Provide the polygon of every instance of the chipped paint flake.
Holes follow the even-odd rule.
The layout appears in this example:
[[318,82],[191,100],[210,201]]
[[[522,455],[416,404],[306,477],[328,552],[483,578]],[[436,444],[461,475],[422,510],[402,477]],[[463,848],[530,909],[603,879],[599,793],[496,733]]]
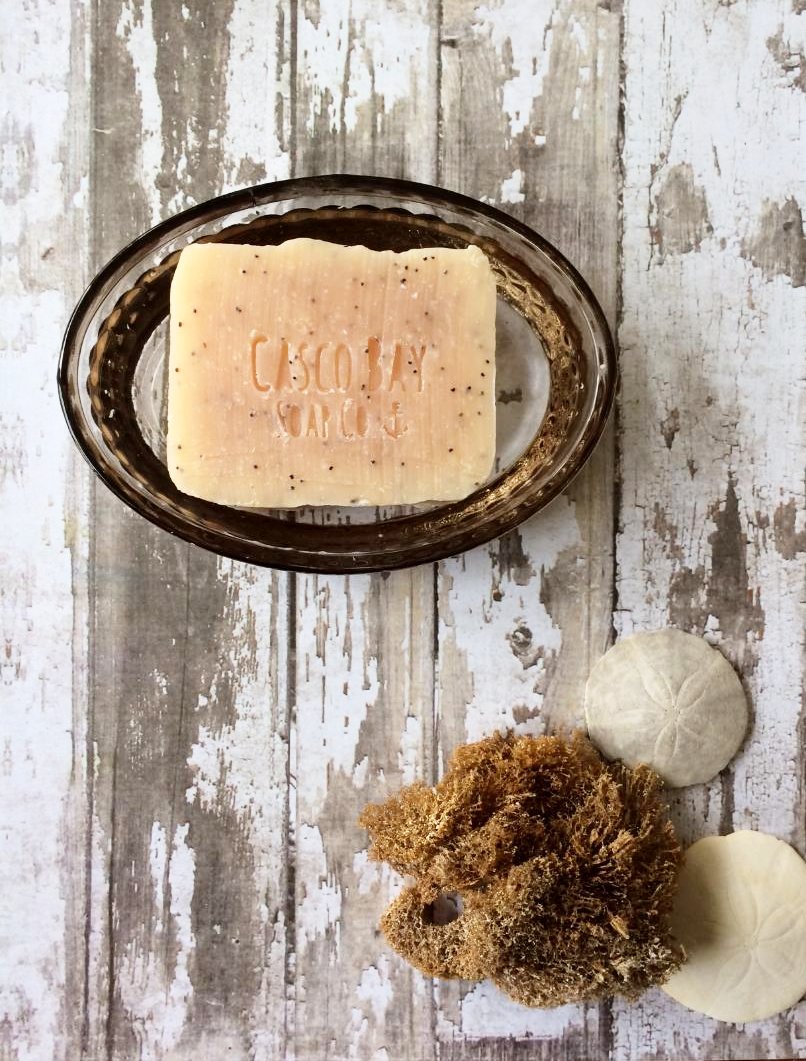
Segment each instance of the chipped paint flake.
[[159,822],[154,822],[152,826],[151,838],[149,848],[149,863],[154,895],[154,909],[156,913],[156,920],[155,927],[157,932],[162,932],[163,928],[162,913],[164,902],[165,874],[167,862],[167,846],[165,830]]
[[176,1042],[185,1022],[188,1004],[194,991],[189,976],[189,962],[195,946],[195,939],[192,927],[192,906],[195,872],[195,854],[187,843],[189,824],[175,827],[168,878],[170,893],[170,914],[174,923],[177,948],[174,977],[169,990],[172,1018],[167,1021],[166,1031]]
[[[548,0],[501,0],[497,3],[480,5],[476,8],[472,31],[479,38],[486,38],[498,54],[505,74],[501,88],[503,109],[508,121],[511,140],[522,135],[529,127],[536,104],[543,94],[546,81],[552,74],[552,50],[557,39],[563,48],[563,64],[575,63],[577,71],[575,101],[569,117],[578,121],[581,115],[583,86],[591,80],[591,64],[589,31],[583,21],[573,15],[568,4],[557,4]],[[543,28],[539,33],[521,31],[526,26]],[[542,146],[539,133],[535,137],[536,146]],[[535,47],[536,36],[540,43]]]
[[390,959],[385,955],[381,955],[376,963],[364,970],[356,990],[356,997],[367,1005],[375,1021],[383,1020],[387,1009],[393,999],[393,986],[389,975]]
[[380,689],[377,670],[377,660],[364,657],[361,651],[361,633],[368,603],[371,583],[369,576],[354,576],[349,579],[318,577],[303,582],[302,608],[315,612],[315,638],[312,644],[304,642],[299,651],[303,668],[298,680],[300,723],[311,728],[305,735],[304,752],[308,773],[305,792],[305,815],[310,824],[314,822],[326,798],[329,773],[338,771],[349,777],[355,767],[357,745],[367,714],[377,702]]
[[391,869],[387,864],[369,859],[367,850],[363,849],[354,854],[351,867],[355,878],[358,891],[360,895],[367,895],[376,890],[390,901],[401,891],[404,885],[402,877]]
[[461,1034],[469,1039],[508,1038],[533,1038],[537,1040],[557,1040],[571,1028],[584,1020],[584,1006],[563,1006],[548,1010],[533,1010],[515,1003],[488,982],[482,982],[474,985],[461,1000]]
[[297,944],[300,951],[320,937],[332,932],[336,938],[336,957],[338,953],[339,920],[342,906],[341,889],[329,872],[322,834],[317,827],[301,824],[297,833],[297,871],[303,883],[302,894],[299,899],[297,911]]
[[524,176],[522,169],[515,169],[509,178],[505,179],[501,185],[500,199],[502,203],[511,204],[523,203],[525,196],[522,191]]
[[[475,741],[496,730],[511,728],[539,733],[545,725],[539,719],[554,662],[562,647],[562,632],[537,596],[532,580],[536,572],[551,570],[563,554],[572,553],[582,545],[572,503],[567,496],[559,499],[540,517],[540,534],[531,537],[528,555],[523,550],[523,540],[517,532],[488,549],[478,549],[443,564],[445,588],[440,610],[439,705],[440,715],[464,716],[464,732],[456,738]],[[489,567],[490,554],[494,565],[492,586],[482,576]],[[457,672],[467,676],[463,691],[450,676]],[[445,701],[448,690],[452,692],[449,709]],[[477,595],[467,592],[470,586],[478,587]]]
[[422,746],[422,722],[419,717],[412,715],[406,715],[405,729],[401,737],[401,745],[398,760],[401,784],[408,785],[413,783],[420,773],[420,767],[419,758]]

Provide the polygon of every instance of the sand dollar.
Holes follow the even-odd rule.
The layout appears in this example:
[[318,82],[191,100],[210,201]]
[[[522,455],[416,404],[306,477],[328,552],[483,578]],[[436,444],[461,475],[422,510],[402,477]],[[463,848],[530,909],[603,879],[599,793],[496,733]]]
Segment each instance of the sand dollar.
[[616,643],[594,666],[587,684],[585,703],[586,721],[591,740],[605,756],[633,766],[643,762],[655,769],[669,786],[680,787],[710,780],[726,766],[742,743],[748,720],[747,702],[740,680],[726,658],[701,638],[672,628],[637,634]]
[[765,833],[742,831],[727,836],[706,838],[696,842],[686,853],[672,919],[672,931],[687,953],[687,961],[662,987],[670,996],[687,1007],[722,1021],[741,1023],[765,1019],[793,1006],[806,992],[806,863],[791,846]]

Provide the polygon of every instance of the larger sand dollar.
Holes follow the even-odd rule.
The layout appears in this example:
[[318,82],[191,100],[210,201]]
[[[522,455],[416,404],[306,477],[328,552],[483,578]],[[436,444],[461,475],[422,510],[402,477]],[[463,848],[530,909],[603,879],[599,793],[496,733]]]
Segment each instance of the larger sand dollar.
[[596,664],[587,683],[585,704],[586,722],[591,739],[606,757],[621,760],[632,767],[642,762],[654,768],[669,786],[680,787],[710,780],[726,766],[742,743],[748,720],[747,702],[740,680],[726,658],[701,638],[672,628],[639,634],[618,642]]
[[722,1021],[741,1023],[765,1019],[793,1006],[806,992],[806,863],[791,846],[765,833],[742,831],[727,836],[706,838],[696,842],[686,853],[672,919],[672,932],[685,948],[687,960],[663,987],[671,997],[688,1007]]

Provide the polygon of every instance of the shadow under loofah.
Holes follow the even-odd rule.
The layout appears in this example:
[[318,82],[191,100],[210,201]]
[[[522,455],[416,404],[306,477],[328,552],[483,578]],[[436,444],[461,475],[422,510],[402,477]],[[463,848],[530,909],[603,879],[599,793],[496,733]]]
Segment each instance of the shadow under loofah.
[[[622,994],[630,999],[665,980],[680,966],[683,954],[668,932],[681,852],[660,796],[661,782],[653,770],[605,763],[584,735],[571,738],[496,735],[456,749],[445,777],[432,789],[416,783],[380,805],[367,805],[359,820],[371,836],[370,856],[416,879],[387,909],[380,924],[391,947],[424,973],[442,978],[489,979],[523,1005],[546,1007]],[[456,917],[445,916],[445,896],[459,896]]]

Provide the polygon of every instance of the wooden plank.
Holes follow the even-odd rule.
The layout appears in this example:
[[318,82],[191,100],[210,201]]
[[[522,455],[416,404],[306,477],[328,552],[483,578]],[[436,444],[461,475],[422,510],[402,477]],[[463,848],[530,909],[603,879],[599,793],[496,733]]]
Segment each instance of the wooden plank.
[[399,885],[387,868],[367,861],[365,833],[356,824],[364,803],[378,800],[422,774],[430,766],[432,659],[430,629],[434,616],[428,569],[383,576],[299,578],[298,599],[296,750],[296,968],[297,984],[296,1057],[307,1058],[431,1057],[429,983],[388,950],[377,930],[379,916]]
[[[386,870],[366,860],[366,835],[355,823],[362,806],[431,771],[434,601],[432,567],[403,572],[345,577],[297,576],[296,693],[293,769],[296,780],[296,1058],[314,1061],[325,1058],[432,1058],[430,983],[390,952],[376,929],[380,914],[400,883]],[[429,0],[419,0],[381,10],[370,0],[301,5],[297,25],[297,171],[308,173],[335,171],[368,172],[432,181],[437,118],[434,13]]]
[[[798,81],[804,40],[803,18],[784,0],[757,5],[671,0],[656,7],[631,0],[626,4],[625,69],[623,316],[620,332],[623,379],[619,447],[622,488],[617,549],[617,625],[620,633],[672,624],[706,634],[739,667],[755,708],[753,726],[742,752],[719,781],[678,794],[674,811],[686,840],[708,833],[753,827],[776,833],[806,853],[806,806],[804,802],[804,446],[806,302],[801,206],[804,194],[802,149],[793,133],[806,120],[806,98]],[[690,1013],[655,991],[635,1007],[615,1006],[614,1057],[623,1059],[656,1054],[682,1058],[801,1057],[806,1047],[806,1002],[776,1019],[736,1029]]]
[[[449,186],[499,204],[557,243],[591,282],[612,322],[615,317],[617,216],[616,212],[619,13],[600,3],[506,2],[478,7],[463,0],[445,0],[441,44],[441,180]],[[571,489],[546,511],[500,541],[440,565],[437,713],[439,751],[442,763],[455,745],[505,727],[534,733],[572,728],[580,724],[582,692],[590,663],[606,645],[610,628],[612,561],[612,446],[609,438]],[[488,985],[439,987],[438,1032],[444,1058],[593,1057],[608,1054],[608,1016],[594,1007],[570,1007],[550,1012],[529,1011],[507,1001]]]
[[[229,563],[177,541],[134,516],[99,488],[95,495],[92,553],[92,628],[88,751],[95,764],[89,807],[93,825],[84,1057],[206,1059],[283,1057],[287,1035],[286,978],[289,942],[288,878],[286,869],[289,600],[286,577]],[[96,9],[93,69],[95,124],[99,130],[92,175],[96,264],[158,218],[222,190],[232,181],[288,174],[289,115],[272,106],[249,112],[249,100],[260,83],[288,96],[290,22],[284,7],[245,2],[191,3],[182,8],[125,0]]]
[[83,841],[82,805],[73,798],[83,782],[81,679],[86,639],[86,613],[71,595],[86,580],[86,475],[62,426],[55,379],[56,357],[66,320],[85,279],[83,250],[87,236],[87,164],[89,113],[85,64],[86,24],[83,10],[66,0],[25,6],[25,40],[37,40],[37,47],[20,47],[20,12],[5,4],[0,15],[0,66],[3,78],[3,261],[0,300],[0,557],[3,581],[0,593],[0,718],[2,838],[0,881],[0,1056],[9,1060],[74,1057],[81,1025],[63,999],[74,988],[74,971],[83,951],[83,934],[69,931],[83,905],[84,877],[64,858],[65,833],[81,848]]

